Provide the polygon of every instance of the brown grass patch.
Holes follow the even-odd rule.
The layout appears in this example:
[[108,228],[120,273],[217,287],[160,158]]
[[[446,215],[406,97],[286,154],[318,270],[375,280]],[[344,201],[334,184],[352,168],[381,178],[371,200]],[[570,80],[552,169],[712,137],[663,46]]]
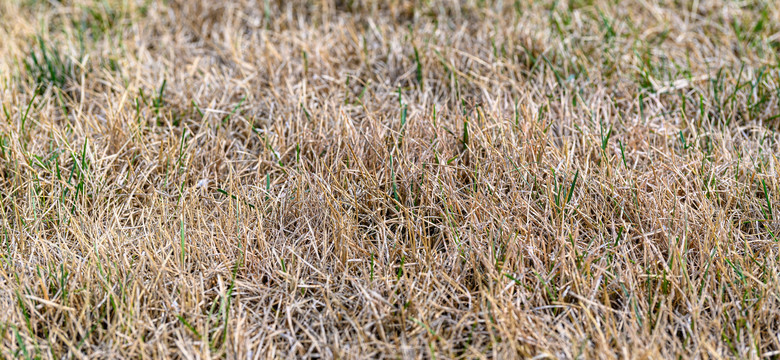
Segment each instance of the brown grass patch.
[[780,355],[780,182],[778,174],[780,94],[780,9],[775,1],[627,2],[396,1],[6,0],[0,2],[0,355],[5,358],[484,358],[544,357],[573,358],[771,357]]

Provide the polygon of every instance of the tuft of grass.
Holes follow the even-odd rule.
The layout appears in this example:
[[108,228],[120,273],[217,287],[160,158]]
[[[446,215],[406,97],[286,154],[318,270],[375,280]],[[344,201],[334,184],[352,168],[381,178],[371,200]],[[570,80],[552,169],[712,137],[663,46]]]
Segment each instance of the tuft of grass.
[[66,56],[60,50],[57,46],[50,41],[45,40],[43,36],[37,35],[35,44],[24,60],[24,68],[31,79],[37,92],[41,93],[47,89],[51,88],[64,89],[68,80],[73,78],[74,74],[74,66]]

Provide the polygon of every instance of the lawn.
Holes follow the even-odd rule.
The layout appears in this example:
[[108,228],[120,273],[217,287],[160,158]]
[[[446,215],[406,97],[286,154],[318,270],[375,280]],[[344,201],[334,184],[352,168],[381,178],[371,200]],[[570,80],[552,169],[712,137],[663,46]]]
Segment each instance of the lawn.
[[770,358],[780,356],[780,5],[774,0],[651,1],[323,0],[0,0],[0,358],[256,359],[277,358]]

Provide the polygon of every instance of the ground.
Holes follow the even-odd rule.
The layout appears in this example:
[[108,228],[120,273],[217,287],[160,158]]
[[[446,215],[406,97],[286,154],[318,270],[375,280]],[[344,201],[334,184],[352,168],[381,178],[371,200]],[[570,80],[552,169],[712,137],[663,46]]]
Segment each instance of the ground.
[[651,1],[307,0],[1,0],[0,11],[0,357],[5,358],[492,358],[767,358],[780,356],[780,133],[780,4],[774,0]]

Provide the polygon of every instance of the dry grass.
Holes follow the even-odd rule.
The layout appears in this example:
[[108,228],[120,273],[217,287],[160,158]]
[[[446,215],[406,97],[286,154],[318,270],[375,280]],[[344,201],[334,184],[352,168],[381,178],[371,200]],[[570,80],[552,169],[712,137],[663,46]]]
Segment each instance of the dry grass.
[[678,2],[582,0],[552,2],[434,1],[94,0],[1,0],[0,5],[0,250],[0,353],[3,358],[480,358],[545,357],[568,358],[760,358],[780,355],[780,177],[778,173],[780,146],[780,7],[772,0]]

